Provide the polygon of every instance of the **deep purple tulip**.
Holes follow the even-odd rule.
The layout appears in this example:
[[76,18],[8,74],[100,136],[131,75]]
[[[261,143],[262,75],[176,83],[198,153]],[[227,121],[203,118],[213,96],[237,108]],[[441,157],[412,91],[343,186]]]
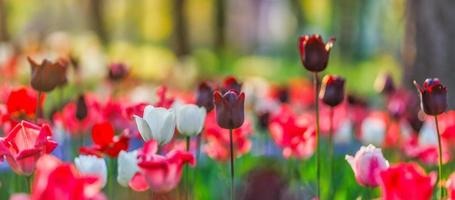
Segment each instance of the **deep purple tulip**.
[[329,54],[335,40],[334,38],[329,39],[328,43],[324,43],[320,35],[316,34],[310,35],[312,36],[306,35],[300,36],[299,41],[299,47],[301,59],[302,63],[306,69],[312,72],[319,72],[323,71],[326,67],[329,59]]
[[392,77],[391,74],[387,73],[381,73],[377,78],[374,85],[377,92],[388,95],[392,94],[395,90],[395,85]]
[[77,100],[76,105],[76,114],[75,112],[76,118],[80,121],[81,121],[87,117],[88,111],[87,105],[86,102],[84,95],[80,95]]
[[198,87],[196,94],[196,104],[199,106],[205,107],[206,111],[206,112],[210,112],[213,108],[214,107],[213,98],[213,88],[206,82],[202,82]]
[[445,86],[441,84],[441,82],[436,78],[432,79],[426,79],[422,88],[414,80],[414,83],[419,92],[420,96],[421,104],[421,108],[426,114],[435,116],[440,114],[446,111],[447,107],[447,90]]
[[232,129],[239,128],[243,124],[244,120],[244,104],[245,96],[244,92],[240,93],[234,90],[230,90],[222,95],[218,90],[214,94],[214,100],[216,115],[216,119],[219,126],[226,129]]
[[223,82],[223,93],[224,93],[230,90],[241,91],[242,85],[236,78],[232,76],[229,76],[225,78]]
[[339,76],[333,75],[327,75],[323,78],[319,98],[326,104],[332,107],[339,105],[344,99],[345,95],[345,91],[344,87],[345,83],[345,79]]
[[128,68],[124,63],[112,63],[107,67],[109,68],[108,75],[109,80],[114,81],[119,81],[125,79],[129,73]]

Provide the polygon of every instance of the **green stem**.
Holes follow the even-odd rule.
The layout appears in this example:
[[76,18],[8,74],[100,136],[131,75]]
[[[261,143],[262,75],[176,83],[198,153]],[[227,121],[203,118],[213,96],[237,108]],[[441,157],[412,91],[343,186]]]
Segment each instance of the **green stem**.
[[230,157],[231,175],[231,200],[233,200],[235,199],[234,180],[234,171],[235,173],[234,166],[234,154],[233,137],[233,131],[231,127],[229,135],[230,137]]
[[437,115],[435,115],[435,124],[437,133],[438,145],[438,159],[439,163],[438,168],[438,181],[436,185],[439,185],[439,191],[440,199],[443,199],[444,196],[443,185],[439,183],[442,181],[442,149],[441,136],[440,136],[438,120]]
[[[188,200],[189,194],[189,172],[188,165],[185,165],[185,199]],[[190,150],[190,138],[188,135],[186,138],[186,151],[189,152]]]
[[329,115],[330,119],[329,136],[329,181],[330,179],[329,186],[329,196],[332,196],[332,192],[334,192],[333,187],[333,176],[334,166],[333,168],[334,160],[334,144],[333,137],[335,133],[334,132],[334,108],[332,107],[330,107]]
[[41,91],[38,91],[38,95],[36,108],[35,117],[35,123],[37,123],[40,113],[40,109],[41,105],[40,106],[41,102]]
[[316,126],[316,130],[315,128],[316,136],[316,140],[317,150],[316,154],[317,158],[317,195],[321,200],[320,187],[320,156],[319,133],[319,91],[318,78],[318,74],[316,71],[314,74],[314,79],[315,99],[315,106]]
[[30,193],[31,191],[31,187],[32,177],[31,175],[29,176],[25,176],[26,180],[26,193]]

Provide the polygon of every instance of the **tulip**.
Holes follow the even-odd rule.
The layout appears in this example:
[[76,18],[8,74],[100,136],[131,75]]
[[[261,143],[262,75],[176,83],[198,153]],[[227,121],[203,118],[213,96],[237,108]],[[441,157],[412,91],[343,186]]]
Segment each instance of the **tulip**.
[[361,125],[361,141],[365,144],[373,144],[377,146],[381,146],[384,142],[385,137],[386,133],[386,124],[384,120],[380,117],[373,115],[372,115],[363,120],[363,121]]
[[[432,79],[426,79],[422,87],[419,86],[415,80],[413,85],[415,85],[419,93],[421,104],[421,108],[426,114],[434,116],[438,142],[439,166],[438,165],[439,176],[438,181],[442,181],[442,161],[443,163],[442,152],[441,135],[439,132],[438,115],[439,115],[446,111],[447,107],[447,90],[445,86],[436,78]],[[443,199],[443,185],[439,183],[440,189],[440,198]]]
[[41,64],[36,63],[36,62],[28,56],[28,60],[31,66],[32,75],[31,76],[31,86],[36,90],[42,92],[48,92],[52,90],[56,87],[66,84],[67,80],[66,75],[67,67],[66,63],[61,61],[53,62],[44,59]]
[[176,114],[176,122],[177,130],[182,134],[188,136],[193,136],[197,135],[202,131],[205,120],[206,115],[206,111],[205,108],[190,104],[191,105],[184,105],[178,108]]
[[132,179],[135,174],[139,171],[139,169],[137,165],[138,160],[137,158],[138,154],[137,150],[131,152],[121,151],[118,157],[118,171],[117,180],[119,184],[125,187],[128,187],[129,183]]
[[129,73],[128,68],[124,63],[111,63],[108,67],[108,76],[109,80],[114,81],[114,82],[122,80],[126,78],[128,74]]
[[69,200],[75,199],[82,200],[99,200],[106,199],[101,191],[102,187],[101,181],[98,176],[84,175],[79,172],[71,163],[64,163],[53,156],[45,155],[38,160],[36,173],[33,182],[32,186],[31,199],[36,200],[46,200],[50,199]]
[[332,107],[339,105],[342,101],[343,101],[345,92],[344,91],[345,79],[341,77],[334,75],[327,75],[323,78],[322,82],[320,94],[320,99],[326,104]]
[[30,118],[31,117],[35,115],[36,115],[37,106],[38,107],[42,106],[42,102],[44,102],[44,96],[41,96],[40,104],[38,106],[37,102],[38,96],[35,91],[34,91],[30,88],[24,87],[22,88],[16,89],[10,92],[10,93],[6,101],[7,110],[11,115],[19,117],[24,115]]
[[451,200],[455,199],[455,172],[451,172],[453,173],[451,174],[446,182],[445,186],[448,192],[448,194],[449,200]]
[[312,72],[319,72],[323,71],[326,67],[329,59],[329,54],[335,40],[334,38],[329,39],[328,43],[324,43],[320,35],[314,34],[310,36],[306,35],[300,36],[299,41],[299,47],[301,59],[302,63],[306,69]]
[[88,110],[84,95],[79,95],[79,96],[76,103],[76,112],[75,114],[77,119],[80,121],[84,120],[87,116],[88,114]]
[[125,129],[123,133],[120,135],[115,136],[115,132],[113,127],[110,122],[104,121],[94,125],[92,131],[92,137],[93,145],[89,147],[80,147],[80,154],[91,155],[95,155],[101,158],[103,155],[107,155],[113,158],[117,157],[122,150],[127,150],[128,148],[130,139],[128,129]]
[[202,82],[198,87],[198,89],[196,93],[196,104],[199,106],[201,106],[205,107],[206,111],[209,112],[213,109],[214,106],[213,101],[213,88],[206,82]]
[[380,186],[382,195],[382,199],[387,200],[407,199],[420,200],[427,200],[431,198],[433,191],[433,187],[435,183],[436,179],[436,175],[434,173],[426,174],[424,170],[418,165],[414,163],[399,163],[385,170],[380,173]]
[[426,79],[422,88],[414,81],[414,83],[419,92],[421,103],[421,108],[426,114],[435,116],[441,114],[446,111],[447,107],[447,90],[445,86],[439,81],[436,77],[435,79]]
[[26,121],[21,121],[11,130],[5,138],[0,138],[0,160],[5,158],[15,173],[28,176],[32,174],[34,171],[38,160],[42,155],[51,153],[56,148],[57,144],[56,142],[50,139],[52,134],[50,127],[46,124],[39,126]]
[[379,182],[379,173],[389,167],[389,163],[383,156],[381,149],[377,148],[371,144],[367,146],[363,146],[357,152],[354,157],[349,155],[345,157],[347,161],[351,166],[354,172],[357,182],[361,185],[367,187],[374,187],[378,186]]
[[81,155],[77,157],[76,157],[74,161],[76,168],[80,171],[82,175],[86,175],[95,176],[99,177],[101,181],[101,185],[103,188],[106,184],[107,180],[107,168],[105,160],[101,158],[97,158],[96,156],[88,155]]
[[223,95],[218,91],[214,93],[214,101],[216,112],[216,117],[218,125],[223,128],[228,129],[232,129],[239,128],[243,124],[244,120],[244,107],[245,93],[239,93],[234,90],[230,90]]
[[161,144],[165,144],[169,142],[172,138],[175,130],[176,123],[174,111],[170,109],[161,108],[157,108],[150,105],[144,109],[143,119],[138,116],[134,116],[137,126],[142,137],[146,141],[151,139],[155,140]]
[[395,85],[392,77],[391,74],[387,73],[383,73],[379,74],[375,81],[374,86],[377,92],[388,95],[392,94],[395,90]]

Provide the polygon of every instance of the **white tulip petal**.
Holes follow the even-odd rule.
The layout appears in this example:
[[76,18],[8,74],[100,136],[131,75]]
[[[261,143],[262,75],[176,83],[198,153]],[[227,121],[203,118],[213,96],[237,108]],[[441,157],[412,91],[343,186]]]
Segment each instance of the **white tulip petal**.
[[152,135],[150,128],[146,121],[138,116],[134,116],[135,121],[138,128],[139,132],[142,137],[144,141],[151,139]]

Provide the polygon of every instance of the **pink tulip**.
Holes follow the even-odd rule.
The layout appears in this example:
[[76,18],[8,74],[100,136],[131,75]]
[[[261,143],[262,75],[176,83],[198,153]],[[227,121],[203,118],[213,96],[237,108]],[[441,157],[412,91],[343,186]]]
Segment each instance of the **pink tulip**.
[[446,185],[447,192],[449,196],[449,200],[454,200],[455,198],[455,172],[451,172],[453,173],[451,174],[446,182],[445,187]]
[[39,126],[26,121],[21,121],[11,130],[5,138],[0,138],[0,160],[5,158],[15,173],[22,175],[31,175],[35,169],[36,162],[42,155],[47,154],[53,151],[57,145],[57,143],[50,139],[52,133],[50,127],[46,124]]
[[370,144],[367,147],[363,146],[360,149],[355,155],[354,157],[346,155],[346,159],[351,166],[354,172],[357,181],[360,185],[368,187],[374,187],[378,186],[379,182],[379,173],[389,167],[388,161],[384,158],[380,149]]

